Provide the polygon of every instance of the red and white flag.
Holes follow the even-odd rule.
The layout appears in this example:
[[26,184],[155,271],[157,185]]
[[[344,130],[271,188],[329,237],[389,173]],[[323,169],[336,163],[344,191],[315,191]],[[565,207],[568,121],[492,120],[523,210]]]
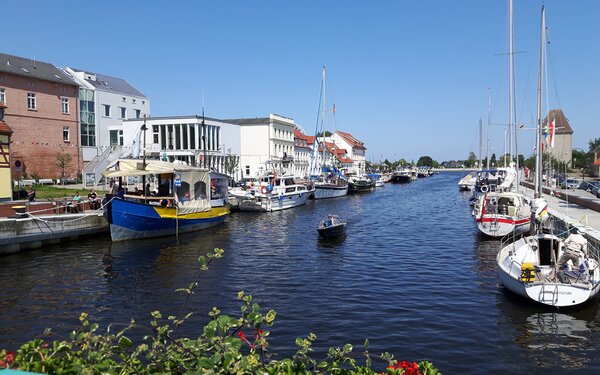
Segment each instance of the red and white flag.
[[553,119],[549,124],[549,142],[548,142],[550,147],[554,147],[554,143],[555,127],[555,119]]

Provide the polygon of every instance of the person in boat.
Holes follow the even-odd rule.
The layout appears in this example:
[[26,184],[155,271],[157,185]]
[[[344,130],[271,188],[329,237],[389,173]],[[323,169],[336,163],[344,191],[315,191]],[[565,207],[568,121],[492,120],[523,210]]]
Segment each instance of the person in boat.
[[35,189],[32,188],[28,193],[27,195],[29,203],[35,201],[36,197],[36,193]]
[[71,207],[69,211],[73,213],[78,213],[83,211],[81,207],[81,197],[77,191],[72,198],[72,201],[67,204]]
[[587,239],[581,234],[577,228],[573,228],[571,233],[564,242],[564,251],[558,261],[558,277],[560,281],[564,283],[567,279],[564,272],[569,270],[568,262],[571,261],[573,268],[579,269],[580,265],[584,265],[588,255],[587,251],[588,251],[587,247],[588,243]]

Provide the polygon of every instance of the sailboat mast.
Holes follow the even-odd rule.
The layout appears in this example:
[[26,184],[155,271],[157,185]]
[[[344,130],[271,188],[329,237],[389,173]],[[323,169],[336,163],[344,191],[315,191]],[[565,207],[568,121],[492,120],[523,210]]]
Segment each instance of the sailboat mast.
[[325,137],[327,109],[326,108],[326,67],[324,64],[323,69],[322,78],[323,82],[322,87],[323,92],[322,99],[323,97],[322,110],[322,125],[321,127],[322,137],[321,148],[322,146],[321,165],[321,169],[325,164]]
[[508,108],[509,112],[508,134],[509,156],[512,162],[513,155],[513,151],[512,136],[514,129],[514,125],[513,121],[514,115],[514,38],[513,34],[514,30],[513,19],[513,1],[509,0],[509,104]]
[[541,18],[541,32],[540,45],[539,68],[538,77],[537,100],[537,114],[536,159],[536,169],[535,192],[536,197],[541,197],[542,191],[542,141],[543,137],[542,120],[542,105],[543,75],[545,60],[545,47],[546,43],[545,36],[545,31],[546,27],[545,22],[545,9],[542,5]]
[[487,163],[486,167],[489,171],[490,165],[490,138],[491,116],[491,88],[488,88],[489,95],[488,96],[488,119],[487,134],[486,155],[486,159]]
[[482,164],[482,120],[480,117],[479,122],[479,162],[478,167],[479,169],[483,169]]

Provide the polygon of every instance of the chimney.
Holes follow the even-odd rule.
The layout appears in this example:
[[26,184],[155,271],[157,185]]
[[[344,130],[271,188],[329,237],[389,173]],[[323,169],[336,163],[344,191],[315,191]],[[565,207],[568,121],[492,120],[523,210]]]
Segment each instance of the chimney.
[[6,65],[10,66],[10,61],[8,58],[6,61]]

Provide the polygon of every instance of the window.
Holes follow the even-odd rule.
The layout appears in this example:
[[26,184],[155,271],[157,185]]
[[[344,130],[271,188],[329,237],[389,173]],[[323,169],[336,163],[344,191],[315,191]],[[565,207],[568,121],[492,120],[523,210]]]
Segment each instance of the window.
[[132,103],[135,104],[136,103],[136,99],[132,99]]
[[136,108],[135,113],[136,118],[140,118],[141,116],[141,110],[137,109]]
[[126,108],[124,107],[120,107],[120,118],[122,119],[126,119]]
[[27,105],[29,110],[36,110],[36,94],[34,93],[28,93],[27,96]]
[[63,141],[66,142],[70,142],[70,131],[69,126],[63,126]]
[[121,130],[110,130],[109,133],[110,141],[109,139],[110,143],[111,146],[115,146],[120,145],[118,146],[123,146],[123,131]]
[[246,166],[245,167],[246,175],[250,175],[250,166],[248,165]]
[[158,144],[159,142],[159,126],[157,125],[153,125],[153,142],[154,144]]
[[62,97],[62,113],[65,114],[69,114],[69,98]]
[[5,90],[4,88],[0,88],[0,102],[4,102],[2,103],[6,104],[6,95]]
[[102,104],[104,105],[102,105],[104,109],[103,114],[106,117],[110,117],[111,115],[111,110],[110,105]]

